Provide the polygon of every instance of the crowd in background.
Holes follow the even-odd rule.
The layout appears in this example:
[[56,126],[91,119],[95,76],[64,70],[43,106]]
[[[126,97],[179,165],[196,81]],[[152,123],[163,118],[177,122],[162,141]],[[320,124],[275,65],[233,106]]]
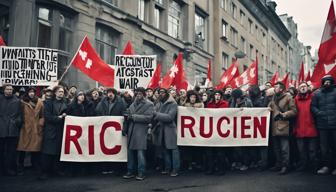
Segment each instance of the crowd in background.
[[[317,174],[336,174],[336,92],[334,80],[331,76],[324,76],[321,81],[323,85],[319,88],[314,88],[306,82],[301,82],[297,88],[291,87],[287,89],[281,81],[272,85],[269,81],[262,86],[251,86],[244,90],[238,88],[226,87],[222,90],[196,87],[192,90],[182,90],[157,88],[153,89],[140,87],[132,91],[119,92],[113,88],[100,87],[85,91],[79,90],[74,86],[59,85],[51,89],[45,88],[39,96],[35,87],[28,87],[18,89],[10,85],[3,85],[0,95],[0,166],[1,174],[7,176],[24,175],[27,164],[31,165],[39,179],[46,180],[50,175],[67,176],[73,176],[85,174],[109,173],[122,174],[125,179],[135,178],[142,181],[146,175],[146,170],[152,169],[174,177],[185,171],[196,171],[208,174],[224,175],[228,171],[238,170],[243,172],[253,168],[259,171],[271,170],[283,175],[291,171],[307,171]],[[268,107],[271,112],[269,147],[201,147],[177,146],[176,122],[178,106],[201,108],[235,108]],[[59,162],[60,157],[64,123],[64,119],[67,115],[78,116],[125,116],[122,134],[127,137],[128,163],[91,163]]]

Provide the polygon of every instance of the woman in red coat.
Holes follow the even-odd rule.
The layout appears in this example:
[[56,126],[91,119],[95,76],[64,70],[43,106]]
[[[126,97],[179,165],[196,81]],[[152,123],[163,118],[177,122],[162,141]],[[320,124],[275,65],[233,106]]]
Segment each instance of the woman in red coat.
[[299,86],[299,94],[295,98],[295,102],[297,109],[297,117],[294,129],[294,134],[297,138],[297,142],[300,155],[300,165],[298,169],[299,171],[303,171],[307,169],[311,165],[316,168],[317,164],[317,140],[316,142],[317,136],[317,131],[315,125],[314,119],[310,109],[311,109],[312,93],[308,91],[308,84],[305,82],[301,82]]

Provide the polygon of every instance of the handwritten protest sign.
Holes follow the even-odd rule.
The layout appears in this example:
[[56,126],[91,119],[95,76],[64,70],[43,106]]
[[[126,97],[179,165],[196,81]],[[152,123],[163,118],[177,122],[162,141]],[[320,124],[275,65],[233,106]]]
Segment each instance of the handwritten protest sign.
[[58,50],[44,48],[22,47],[0,47],[0,85],[5,84],[17,85],[22,86],[48,86],[52,84],[57,80],[57,72]]
[[115,85],[114,87],[118,90],[129,90],[134,89],[138,87],[147,87],[148,83],[150,82],[151,78],[154,74],[156,66],[156,55],[117,55],[115,57]]

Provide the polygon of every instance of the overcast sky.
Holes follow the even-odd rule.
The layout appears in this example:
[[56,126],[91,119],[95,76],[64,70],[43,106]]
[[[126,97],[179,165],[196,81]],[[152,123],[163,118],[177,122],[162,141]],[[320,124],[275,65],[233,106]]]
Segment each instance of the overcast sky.
[[311,52],[314,56],[314,51],[318,49],[320,43],[323,30],[327,16],[331,0],[276,0],[277,5],[276,10],[277,14],[282,14],[286,13],[290,16],[293,16],[294,21],[298,24],[298,37],[300,41],[304,43],[304,45],[312,45],[312,50]]

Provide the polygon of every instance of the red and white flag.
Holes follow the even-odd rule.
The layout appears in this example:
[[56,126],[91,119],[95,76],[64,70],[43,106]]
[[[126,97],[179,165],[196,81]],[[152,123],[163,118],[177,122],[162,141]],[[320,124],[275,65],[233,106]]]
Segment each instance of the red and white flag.
[[282,80],[281,80],[283,84],[285,84],[287,90],[289,88],[289,84],[290,82],[289,77],[289,73],[286,73],[286,74]]
[[302,61],[300,70],[298,80],[299,83],[303,81],[305,81],[305,77],[304,73],[305,75],[304,68],[304,64]]
[[158,64],[155,70],[154,74],[149,83],[147,87],[147,88],[151,88],[154,89],[159,87],[160,80],[161,68],[161,64]]
[[321,78],[329,72],[327,68],[326,70],[327,65],[330,65],[335,63],[336,55],[336,22],[333,2],[332,0],[329,10],[323,33],[320,46],[318,52],[319,58],[318,62],[315,67],[311,78],[311,81],[314,86],[315,87],[319,87],[321,82]]
[[114,86],[114,69],[110,66],[105,63],[96,52],[94,48],[91,45],[87,37],[85,37],[74,57],[71,63],[77,68],[92,79],[100,83],[105,86],[112,87]]
[[310,81],[311,78],[310,71],[309,69],[307,75],[305,79],[306,82]]
[[188,83],[185,76],[183,68],[183,57],[181,52],[180,52],[174,63],[174,64],[163,78],[161,85],[162,88],[166,88],[167,89],[171,87],[169,86],[173,86],[175,85],[178,92],[180,89],[184,89],[187,90],[188,88]]
[[276,72],[272,77],[270,81],[271,85],[274,86],[277,81],[278,83],[279,79],[279,74],[277,70]]
[[3,38],[2,37],[1,35],[0,38],[0,46],[6,46],[6,45]]
[[258,85],[258,58],[256,58],[256,60],[242,73],[239,77],[235,78],[233,82],[231,82],[232,87],[234,88],[241,87],[245,85]]
[[238,66],[238,62],[236,59],[231,65],[222,75],[220,79],[220,83],[215,87],[215,89],[220,90],[229,85],[232,80],[238,77],[239,77],[240,74]]
[[211,61],[209,58],[207,73],[207,78],[205,82],[205,87],[210,87],[212,84],[212,79],[211,75],[212,77],[211,66]]

